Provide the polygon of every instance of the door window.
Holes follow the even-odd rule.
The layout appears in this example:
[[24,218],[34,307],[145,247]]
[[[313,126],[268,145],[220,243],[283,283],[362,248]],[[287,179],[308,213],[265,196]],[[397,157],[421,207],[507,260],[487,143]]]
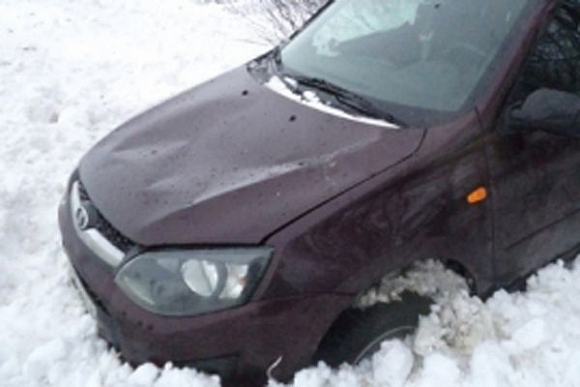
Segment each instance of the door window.
[[540,88],[552,89],[580,95],[580,0],[565,0],[555,9],[555,16],[533,49],[526,63],[522,74],[510,99],[511,102],[522,101],[529,95]]

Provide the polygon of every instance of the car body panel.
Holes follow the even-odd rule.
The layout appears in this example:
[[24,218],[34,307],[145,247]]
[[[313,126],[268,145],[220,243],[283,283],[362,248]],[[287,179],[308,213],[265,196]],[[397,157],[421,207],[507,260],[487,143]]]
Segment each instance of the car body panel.
[[94,147],[81,162],[80,173],[83,183],[103,216],[123,234],[139,244],[147,246],[174,244],[258,243],[269,234],[315,206],[337,195],[370,175],[377,173],[402,160],[416,149],[423,135],[423,131],[386,129],[326,114],[284,97],[259,84],[243,66],[189,91],[126,123]]
[[[416,260],[439,258],[460,263],[477,277],[478,292],[485,293],[493,284],[491,221],[488,215],[491,208],[489,200],[470,206],[465,199],[470,192],[488,184],[484,145],[476,114],[472,112],[461,119],[448,125],[429,129],[421,146],[411,158],[372,178],[305,216],[267,241],[272,246],[279,247],[273,265],[277,265],[272,278],[267,278],[257,297],[280,297],[286,294],[308,293],[321,289],[340,293],[355,294],[377,282],[387,273],[406,267]],[[308,278],[299,274],[300,270],[308,270]]]
[[580,142],[577,137],[568,137],[540,131],[514,133],[506,132],[503,118],[512,101],[512,95],[517,92],[517,80],[525,66],[525,59],[530,53],[530,48],[547,29],[555,7],[561,2],[545,1],[542,6],[523,28],[530,32],[514,42],[515,49],[508,51],[509,59],[492,86],[496,93],[489,93],[478,105],[482,127],[484,131],[490,170],[494,225],[494,260],[496,286],[507,286],[556,258],[572,255],[579,251],[579,240],[577,230],[580,226]]
[[[295,369],[306,366],[327,328],[341,311],[353,301],[351,296],[330,293],[322,294],[299,295],[282,299],[251,302],[241,307],[198,316],[176,318],[158,315],[142,309],[126,296],[114,283],[115,269],[102,262],[76,235],[69,205],[66,201],[59,208],[59,222],[63,238],[63,245],[72,265],[96,309],[99,333],[118,349],[131,364],[138,364],[149,361],[162,364],[169,360],[178,365],[196,365],[227,357],[235,359],[231,376],[236,378],[234,385],[252,385],[266,382],[266,369],[282,356],[284,360],[272,375],[281,378],[288,378]],[[280,326],[285,326],[285,335],[280,335]]]

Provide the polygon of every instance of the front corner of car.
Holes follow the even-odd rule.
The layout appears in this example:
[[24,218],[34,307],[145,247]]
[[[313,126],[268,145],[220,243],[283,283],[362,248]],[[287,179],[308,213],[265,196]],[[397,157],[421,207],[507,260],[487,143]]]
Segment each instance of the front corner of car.
[[[65,250],[70,262],[73,281],[97,321],[99,334],[120,351],[124,359],[135,365],[150,361],[160,365],[168,361],[178,366],[191,366],[206,372],[219,375],[226,381],[236,380],[250,383],[266,381],[266,371],[277,359],[284,359],[273,374],[286,379],[299,367],[306,366],[322,331],[330,324],[331,317],[345,302],[343,297],[327,295],[305,295],[280,299],[253,300],[252,296],[267,270],[274,251],[270,247],[182,248],[144,248],[130,241],[113,228],[90,203],[90,198],[75,172],[59,209],[59,223]],[[293,338],[310,336],[298,345]]]

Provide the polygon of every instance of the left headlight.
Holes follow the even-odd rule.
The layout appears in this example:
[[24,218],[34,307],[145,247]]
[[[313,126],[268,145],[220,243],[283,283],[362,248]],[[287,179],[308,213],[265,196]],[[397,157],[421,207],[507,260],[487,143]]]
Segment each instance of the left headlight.
[[246,303],[263,276],[272,254],[273,249],[265,247],[257,248],[235,248],[188,250],[172,249],[146,252],[134,258],[121,267],[115,278],[116,283],[132,300],[145,309],[158,314],[170,316],[190,316],[238,306]]

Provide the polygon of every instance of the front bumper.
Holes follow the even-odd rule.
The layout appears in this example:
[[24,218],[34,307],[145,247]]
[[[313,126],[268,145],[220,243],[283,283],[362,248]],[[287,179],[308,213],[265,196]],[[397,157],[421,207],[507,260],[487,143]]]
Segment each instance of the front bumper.
[[260,385],[266,381],[266,370],[282,356],[282,362],[272,371],[272,376],[280,380],[286,380],[298,369],[309,364],[311,358],[324,334],[334,319],[351,302],[351,297],[338,295],[316,295],[251,302],[238,308],[192,317],[167,317],[154,314],[141,308],[131,301],[114,283],[115,269],[97,257],[93,251],[79,238],[74,226],[67,195],[59,210],[59,222],[65,250],[82,287],[94,307],[100,335],[120,351],[124,358],[133,365],[150,361],[159,365],[170,361],[179,366],[192,366],[203,371],[219,374],[225,381],[240,385]]

